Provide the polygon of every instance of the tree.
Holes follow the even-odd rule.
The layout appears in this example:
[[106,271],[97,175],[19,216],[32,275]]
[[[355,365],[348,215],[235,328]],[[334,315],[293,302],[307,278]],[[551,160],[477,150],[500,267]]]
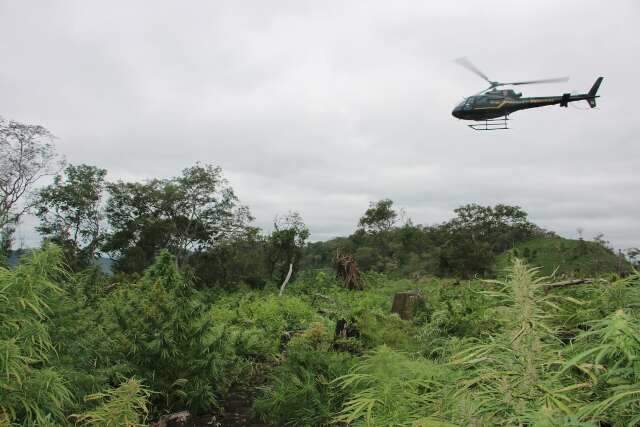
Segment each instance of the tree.
[[19,221],[22,215],[28,211],[33,204],[24,199],[35,183],[43,177],[55,173],[61,165],[55,161],[56,155],[52,142],[53,136],[48,130],[41,126],[24,124],[13,121],[6,121],[0,117],[0,246],[6,248],[10,242],[15,226]]
[[453,233],[465,233],[474,241],[483,241],[489,244],[495,253],[500,253],[512,247],[514,243],[525,240],[531,237],[537,229],[535,225],[528,221],[528,214],[518,206],[514,206],[499,204],[493,207],[474,204],[468,204],[454,210],[457,216],[444,225]]
[[103,248],[117,258],[116,269],[127,272],[140,272],[150,264],[159,251],[166,248],[176,257],[182,266],[190,255],[211,249],[242,235],[252,218],[247,207],[238,204],[238,200],[219,167],[197,164],[192,167],[184,169],[181,176],[162,180],[154,179],[145,183],[130,183],[120,182],[106,185],[110,196],[106,209],[106,216],[112,229]]
[[636,268],[640,267],[640,248],[634,248],[636,247],[632,248],[628,248],[626,251],[627,256],[632,264]]
[[271,234],[268,241],[268,254],[271,276],[280,282],[284,280],[288,272],[290,264],[292,265],[294,273],[297,273],[302,258],[304,245],[310,234],[299,213],[295,212],[291,212],[283,217],[277,217],[274,221],[274,230]]
[[540,231],[535,225],[529,222],[527,213],[519,207],[500,204],[493,207],[474,204],[468,204],[455,209],[456,217],[445,223],[440,228],[442,241],[440,259],[441,274],[459,274],[466,277],[476,274],[485,274],[491,269],[495,256],[512,247],[516,243],[529,239],[536,233]]
[[36,215],[40,220],[40,224],[37,229],[46,238],[61,246],[65,251],[68,263],[75,269],[86,267],[94,257],[98,249],[103,235],[101,226],[102,214],[101,200],[105,182],[106,170],[87,165],[68,165],[64,172],[64,176],[56,175],[52,184],[40,190],[36,200]]
[[611,250],[610,242],[604,238],[604,233],[598,233],[595,237],[594,235],[593,241],[595,242],[604,248]]
[[359,221],[358,226],[367,232],[374,233],[388,231],[396,222],[398,214],[392,209],[393,201],[389,199],[384,199],[377,202],[371,202],[369,207]]
[[259,229],[254,227],[247,227],[246,232],[239,236],[202,252],[195,253],[189,257],[187,262],[194,275],[194,283],[200,287],[232,287],[240,283],[244,283],[254,288],[262,288],[270,278],[270,271],[267,259],[267,236],[262,235]]

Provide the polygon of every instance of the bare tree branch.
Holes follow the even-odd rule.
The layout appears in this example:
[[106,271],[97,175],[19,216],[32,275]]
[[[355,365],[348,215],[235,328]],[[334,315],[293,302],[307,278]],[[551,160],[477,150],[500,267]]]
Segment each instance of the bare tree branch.
[[56,162],[57,155],[51,142],[54,137],[47,129],[41,126],[24,124],[12,121],[6,121],[0,117],[0,230],[18,223],[20,219],[33,205],[33,201],[26,197],[32,189],[35,183],[45,176],[53,175],[59,171],[62,166],[63,162]]

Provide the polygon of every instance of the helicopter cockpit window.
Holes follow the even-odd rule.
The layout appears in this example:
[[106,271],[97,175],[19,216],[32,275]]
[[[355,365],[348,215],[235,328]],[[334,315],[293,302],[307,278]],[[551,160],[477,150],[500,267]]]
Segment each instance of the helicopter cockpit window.
[[469,97],[464,101],[463,106],[464,109],[467,110],[472,108],[475,100],[475,97]]

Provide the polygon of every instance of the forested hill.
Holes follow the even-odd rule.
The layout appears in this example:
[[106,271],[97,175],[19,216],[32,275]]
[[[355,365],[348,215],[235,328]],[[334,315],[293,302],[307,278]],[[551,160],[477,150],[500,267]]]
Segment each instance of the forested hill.
[[565,239],[530,222],[527,213],[519,207],[504,205],[490,206],[466,205],[456,209],[451,220],[432,226],[414,225],[410,221],[402,225],[395,224],[396,213],[389,199],[372,204],[360,221],[358,227],[352,235],[309,244],[305,249],[304,266],[308,268],[325,268],[330,266],[338,253],[352,254],[362,270],[382,272],[396,277],[449,276],[470,277],[477,275],[488,277],[499,275],[515,256],[524,258],[535,265],[540,265],[545,274],[550,274],[556,269],[562,275],[590,275],[611,272],[622,274],[631,272],[631,265],[623,254],[615,252],[600,235],[593,241]]
[[498,256],[496,263],[496,271],[501,271],[509,267],[515,257],[523,258],[532,265],[537,265],[545,276],[553,274],[567,276],[591,276],[607,272],[626,273],[630,271],[630,264],[624,257],[617,254],[602,241],[586,241],[582,239],[573,240],[556,237],[536,238],[518,244],[512,249]]

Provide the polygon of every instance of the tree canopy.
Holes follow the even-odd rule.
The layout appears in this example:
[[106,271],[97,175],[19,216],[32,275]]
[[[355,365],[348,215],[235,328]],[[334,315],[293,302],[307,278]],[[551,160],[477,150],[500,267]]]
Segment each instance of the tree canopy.
[[25,124],[13,121],[7,121],[0,117],[0,249],[5,251],[10,248],[13,231],[20,219],[32,206],[31,200],[26,198],[33,187],[40,179],[57,171],[62,164],[56,162],[57,155],[52,142],[53,136],[44,126]]
[[38,192],[36,203],[36,215],[40,220],[40,224],[37,229],[45,237],[66,249],[67,259],[75,268],[86,267],[98,252],[104,233],[102,222],[103,218],[101,202],[107,171],[94,166],[84,165],[68,165],[64,171],[64,175],[56,175],[53,184],[45,187]]
[[167,249],[178,258],[179,263],[183,264],[190,254],[205,251],[245,233],[252,218],[247,207],[239,204],[238,200],[219,167],[198,164],[183,170],[181,176],[165,179],[154,179],[144,183],[117,182],[106,185],[109,195],[106,210],[106,215],[112,230],[106,241],[105,250],[117,258],[117,268],[127,272],[142,271],[162,249]]

